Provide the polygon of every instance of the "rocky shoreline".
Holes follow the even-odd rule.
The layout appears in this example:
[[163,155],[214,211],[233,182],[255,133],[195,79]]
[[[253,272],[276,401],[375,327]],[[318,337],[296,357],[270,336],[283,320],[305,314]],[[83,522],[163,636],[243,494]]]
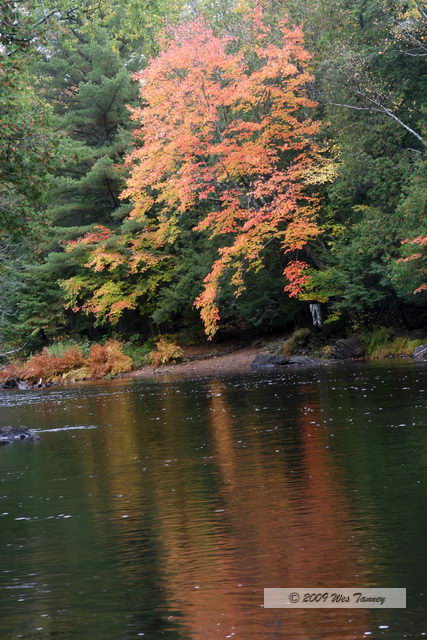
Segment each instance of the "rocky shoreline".
[[[181,377],[211,375],[216,373],[223,374],[244,373],[250,371],[274,370],[288,367],[307,367],[331,365],[347,361],[370,361],[365,356],[360,340],[354,336],[350,338],[337,340],[333,346],[329,357],[322,358],[304,354],[297,354],[289,356],[278,355],[274,346],[254,347],[240,347],[223,355],[217,355],[194,357],[185,362],[157,367],[146,366],[127,373],[122,377],[155,378],[160,378],[166,375]],[[397,356],[393,359],[412,359],[427,362],[427,343],[416,348],[412,355],[404,356]]]
[[[345,361],[360,360],[370,361],[366,356],[363,344],[357,336],[337,340],[331,347],[327,357],[320,357],[303,353],[298,353],[286,356],[278,354],[278,346],[274,341],[261,346],[246,346],[242,344],[193,347],[188,348],[182,362],[155,367],[148,365],[123,374],[119,374],[116,378],[160,378],[167,376],[185,377],[217,374],[228,374],[277,369],[288,366],[295,367],[308,367],[330,365]],[[0,388],[21,390],[42,389],[53,385],[70,384],[61,382],[44,382],[42,378],[36,383],[32,384],[27,381],[15,378],[4,381]],[[412,359],[427,362],[427,343],[416,347],[412,355],[401,355],[393,357]],[[85,382],[92,382],[101,378],[88,378]]]

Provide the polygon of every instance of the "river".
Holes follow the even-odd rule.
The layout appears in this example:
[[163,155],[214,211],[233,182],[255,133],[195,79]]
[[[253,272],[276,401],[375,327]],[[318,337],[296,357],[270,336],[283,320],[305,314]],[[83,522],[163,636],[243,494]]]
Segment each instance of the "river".
[[[326,640],[427,638],[427,369],[424,363],[389,361],[378,363],[337,364],[329,367],[193,379],[163,378],[159,380],[125,379],[38,390],[0,392],[1,426],[9,424],[43,430],[40,442],[0,446],[0,640],[24,639],[79,640],[209,640],[225,638],[236,640]],[[408,609],[263,609],[263,587],[406,587]]]

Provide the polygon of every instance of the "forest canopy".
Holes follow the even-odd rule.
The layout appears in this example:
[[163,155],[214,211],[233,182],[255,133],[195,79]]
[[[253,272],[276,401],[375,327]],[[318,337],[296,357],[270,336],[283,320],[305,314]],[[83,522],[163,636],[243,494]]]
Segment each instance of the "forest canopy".
[[310,302],[321,304],[326,323],[332,327],[361,327],[371,324],[416,328],[425,322],[427,295],[426,273],[427,13],[421,2],[382,0],[284,0],[192,0],[126,1],[114,4],[109,0],[14,2],[0,0],[0,48],[0,284],[0,342],[12,345],[28,343],[33,350],[64,337],[103,339],[185,332],[210,338],[230,330],[257,333],[289,329],[308,323]]

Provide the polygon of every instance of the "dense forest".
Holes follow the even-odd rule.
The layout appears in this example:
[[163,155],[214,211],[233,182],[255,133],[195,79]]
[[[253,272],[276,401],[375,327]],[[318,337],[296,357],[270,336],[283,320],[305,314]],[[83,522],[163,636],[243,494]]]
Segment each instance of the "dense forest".
[[376,326],[413,330],[425,327],[427,294],[426,273],[427,219],[427,10],[418,0],[154,0],[0,1],[0,344],[6,349],[23,348],[32,353],[61,340],[102,342],[114,338],[137,346],[160,335],[174,335],[186,341],[241,334],[252,336],[311,325],[310,304],[320,303],[325,330],[339,334]]

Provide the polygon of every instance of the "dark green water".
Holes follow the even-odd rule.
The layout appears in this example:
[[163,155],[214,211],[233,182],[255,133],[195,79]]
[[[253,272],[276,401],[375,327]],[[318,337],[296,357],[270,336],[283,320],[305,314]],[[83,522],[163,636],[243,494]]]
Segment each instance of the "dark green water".
[[[338,365],[329,369],[303,370],[199,380],[120,381],[30,392],[0,392],[1,423],[47,430],[40,442],[0,447],[0,639],[107,640],[137,639],[202,640],[229,638],[236,640],[343,640],[360,638],[396,640],[427,637],[427,368],[422,363],[394,362],[378,364]],[[407,610],[353,610],[349,609],[263,610],[263,587],[287,587],[407,587]],[[66,426],[96,428],[69,430]]]

